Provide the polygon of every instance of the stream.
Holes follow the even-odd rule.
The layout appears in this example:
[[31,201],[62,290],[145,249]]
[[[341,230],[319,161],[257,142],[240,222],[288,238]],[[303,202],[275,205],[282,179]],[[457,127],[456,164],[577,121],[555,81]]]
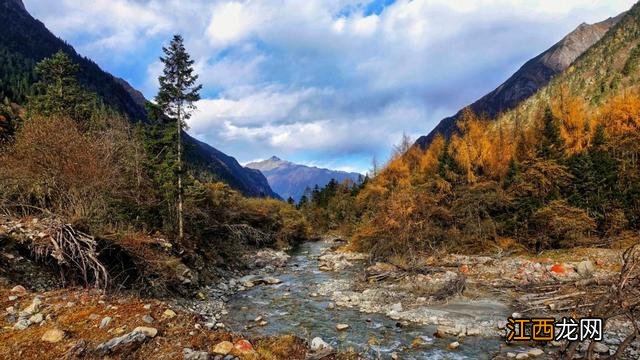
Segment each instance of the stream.
[[[317,286],[331,280],[349,280],[365,269],[363,262],[356,262],[352,267],[336,272],[324,272],[319,269],[318,256],[332,244],[325,242],[310,242],[302,245],[290,253],[291,257],[287,265],[273,274],[283,282],[276,285],[261,285],[238,293],[231,297],[227,305],[228,313],[222,321],[231,329],[250,337],[290,334],[310,340],[318,336],[338,350],[354,350],[371,359],[389,359],[392,353],[396,353],[400,359],[487,359],[500,348],[501,339],[477,336],[473,336],[458,340],[462,344],[456,351],[448,350],[446,346],[457,338],[439,339],[434,337],[435,326],[414,324],[403,326],[396,321],[382,314],[369,314],[360,312],[356,309],[338,306],[328,309],[331,299],[317,294]],[[349,329],[342,331],[335,330],[338,323],[349,324]],[[260,316],[268,323],[261,327],[254,320]],[[423,344],[415,349],[411,345],[416,339]],[[460,306],[460,311],[464,311],[464,304],[450,306]]]

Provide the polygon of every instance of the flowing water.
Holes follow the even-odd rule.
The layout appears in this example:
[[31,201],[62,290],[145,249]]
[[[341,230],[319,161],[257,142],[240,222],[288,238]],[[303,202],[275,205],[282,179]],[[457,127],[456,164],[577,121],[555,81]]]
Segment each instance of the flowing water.
[[[401,359],[486,359],[500,348],[500,342],[498,338],[468,337],[460,341],[461,345],[457,351],[447,350],[447,346],[453,339],[443,340],[434,338],[435,326],[429,325],[418,325],[400,326],[396,321],[381,314],[365,314],[354,309],[337,306],[333,309],[326,309],[331,299],[321,296],[314,296],[318,285],[333,279],[348,279],[353,277],[364,268],[360,263],[339,272],[320,272],[317,258],[330,244],[322,242],[304,244],[294,251],[286,267],[273,274],[283,282],[277,285],[261,285],[234,295],[227,304],[228,314],[223,320],[229,328],[249,336],[258,336],[292,334],[309,340],[318,336],[335,348],[342,350],[353,349],[372,359],[389,359],[391,353],[396,352]],[[418,337],[425,344],[418,349],[412,349],[411,344]],[[344,331],[337,331],[335,327],[338,323],[350,324],[350,328]],[[259,315],[268,322],[265,326],[260,326],[254,321]],[[464,304],[458,304],[461,313],[464,312]]]

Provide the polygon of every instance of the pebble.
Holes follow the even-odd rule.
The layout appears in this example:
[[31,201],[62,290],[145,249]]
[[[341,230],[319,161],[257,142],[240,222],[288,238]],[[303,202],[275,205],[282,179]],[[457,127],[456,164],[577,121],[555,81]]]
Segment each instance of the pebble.
[[205,351],[195,351],[192,349],[188,348],[184,348],[183,351],[183,356],[184,360],[207,360],[210,358],[209,354]]
[[27,319],[21,318],[23,319],[19,319],[14,325],[13,328],[16,330],[24,330],[28,328],[31,324],[31,322]]
[[520,353],[516,355],[515,359],[517,360],[528,359],[529,357],[530,356],[526,353]]
[[134,329],[133,332],[140,332],[144,334],[148,337],[150,337],[152,338],[156,336],[158,332],[159,331],[155,328],[151,327],[139,326]]
[[515,358],[516,356],[516,354],[512,352],[509,352],[506,354],[507,358]]
[[460,343],[456,341],[457,342],[453,342],[448,345],[448,349],[451,350],[455,350],[459,348],[460,347]]
[[254,321],[255,322],[260,322],[264,319],[263,318],[262,316],[259,316],[255,318]]
[[333,309],[335,308],[335,304],[333,302],[330,302],[329,304],[328,302],[327,309]]
[[527,354],[531,357],[537,357],[543,355],[544,355],[544,351],[540,349],[536,348],[529,350]]
[[338,324],[337,323],[336,328],[338,331],[342,331],[348,329],[350,326],[347,324]]
[[254,352],[252,344],[249,341],[242,339],[235,342],[235,349],[239,351],[244,354],[246,353],[250,353]]
[[8,299],[9,301],[13,301],[17,300],[18,297],[13,295],[14,296],[9,296]]
[[19,285],[15,286],[9,291],[13,293],[25,294],[27,291],[23,286]]
[[112,320],[112,318],[107,316],[102,319],[99,327],[102,329],[103,329],[109,326]]
[[268,322],[263,320],[264,321],[259,322],[259,326],[265,326],[269,323]]
[[150,324],[154,322],[155,319],[152,316],[148,315],[144,315],[142,318],[143,321]]
[[42,313],[38,313],[33,315],[29,318],[29,322],[30,322],[33,324],[40,324],[44,319]]
[[163,318],[170,319],[171,319],[177,316],[177,314],[172,310],[170,309],[168,309],[163,312]]
[[146,310],[150,310],[151,308],[151,304],[146,304],[142,307]]

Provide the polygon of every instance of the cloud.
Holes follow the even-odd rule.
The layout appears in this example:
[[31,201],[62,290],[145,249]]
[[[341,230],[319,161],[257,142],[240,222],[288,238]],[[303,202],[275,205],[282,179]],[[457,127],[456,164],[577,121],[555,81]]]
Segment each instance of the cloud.
[[129,79],[150,97],[154,95],[161,66],[157,60],[162,44],[175,32],[183,33],[204,87],[203,98],[190,122],[191,133],[244,162],[273,155],[310,164],[330,164],[335,167],[366,169],[372,155],[385,158],[391,146],[405,132],[415,137],[428,132],[440,120],[494,88],[526,61],[550,46],[582,22],[600,21],[632,7],[634,0],[573,0],[559,1],[537,0],[374,0],[215,0],[66,0],[55,2],[44,0],[25,0],[26,6],[49,27],[109,70]]

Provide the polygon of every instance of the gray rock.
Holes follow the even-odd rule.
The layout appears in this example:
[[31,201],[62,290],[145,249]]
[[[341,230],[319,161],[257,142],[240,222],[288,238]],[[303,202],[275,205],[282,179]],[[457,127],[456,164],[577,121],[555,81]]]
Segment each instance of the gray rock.
[[581,276],[584,277],[588,277],[592,276],[595,271],[595,267],[593,263],[589,260],[585,260],[577,264],[576,268],[576,272]]
[[14,324],[13,328],[16,330],[24,330],[28,328],[31,324],[31,323],[28,319],[22,318],[21,318]]
[[103,329],[109,326],[112,320],[112,318],[107,316],[102,319],[100,324],[100,328]]
[[30,322],[33,324],[40,324],[44,319],[42,313],[38,313],[33,315],[29,318],[29,322]]
[[391,311],[399,312],[403,311],[403,308],[401,303],[399,302],[394,304],[391,307]]
[[311,351],[315,352],[326,349],[332,349],[332,347],[321,338],[320,337],[316,337],[312,339],[310,346]]
[[138,331],[133,331],[122,336],[111,339],[106,342],[102,343],[97,346],[96,351],[100,356],[106,356],[106,355],[122,351],[123,352],[133,351],[149,338],[145,333]]
[[143,321],[149,324],[153,323],[155,319],[152,316],[148,315],[144,315],[142,318]]
[[529,357],[536,357],[544,355],[544,351],[540,349],[536,348],[529,350],[527,354],[528,354]]
[[184,360],[208,360],[210,357],[209,353],[205,351],[195,351],[192,349],[188,348],[184,348],[183,351],[183,356]]

